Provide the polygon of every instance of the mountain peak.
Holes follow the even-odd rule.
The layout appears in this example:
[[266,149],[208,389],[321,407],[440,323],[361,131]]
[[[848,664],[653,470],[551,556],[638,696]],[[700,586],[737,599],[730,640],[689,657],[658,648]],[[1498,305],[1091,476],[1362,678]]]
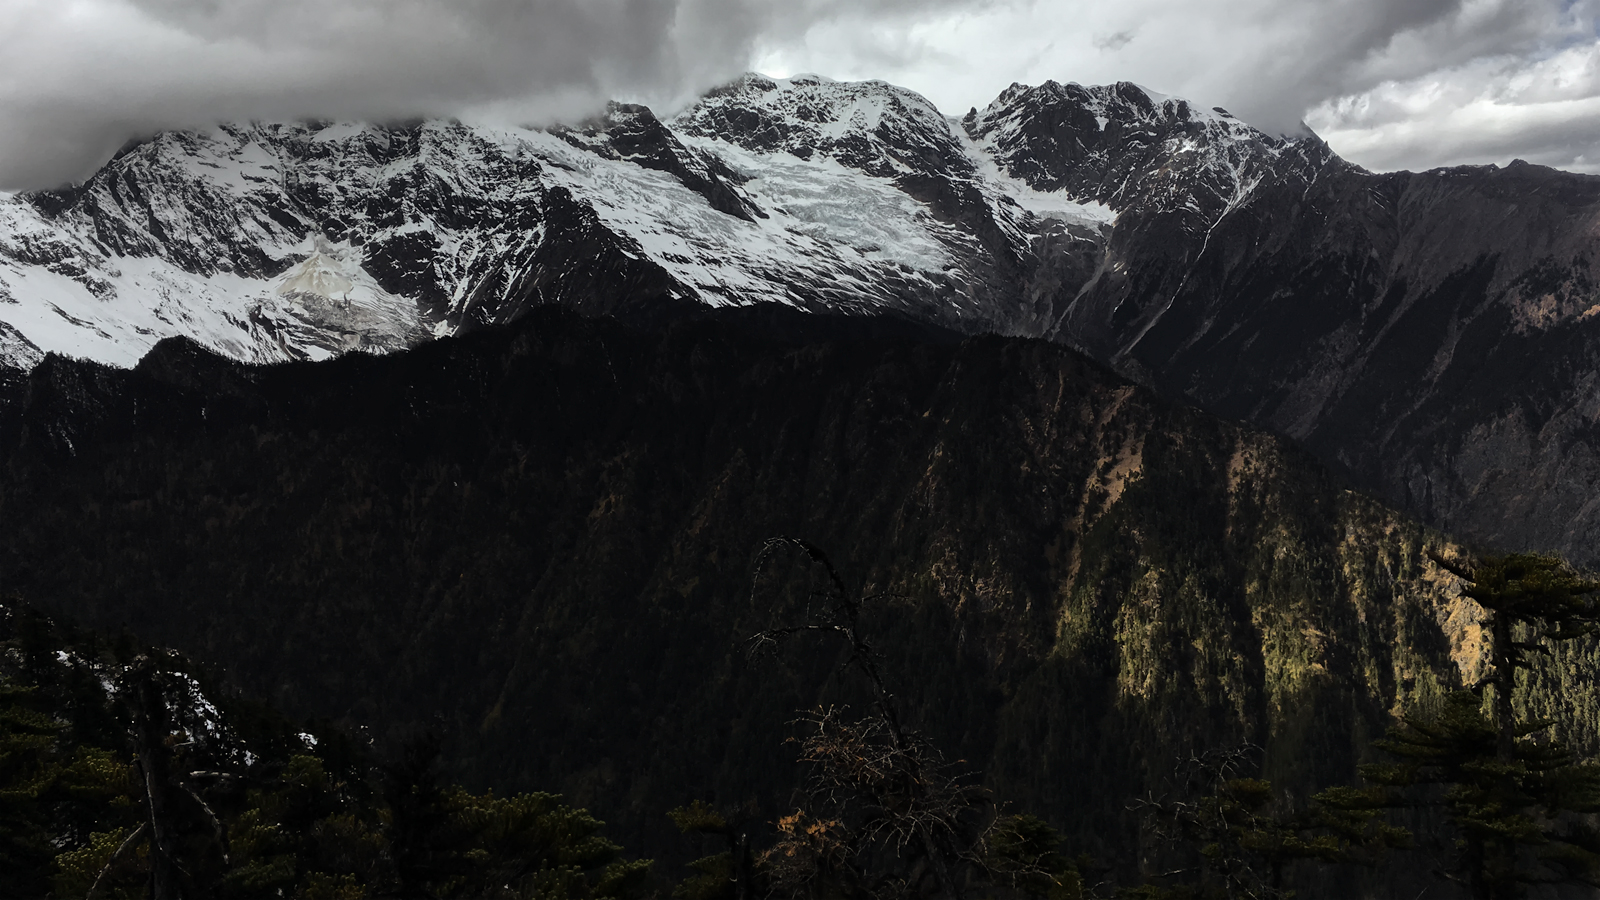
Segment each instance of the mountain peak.
[[1273,136],[1218,108],[1206,108],[1128,81],[1094,86],[1047,81],[1037,87],[1014,83],[982,110],[970,113],[961,123],[970,137],[992,154],[1002,171],[1041,191],[1065,190],[1082,199],[1095,199],[1117,208],[1154,198],[1135,199],[1140,192],[1171,192],[1145,176],[1153,172],[1186,173],[1181,180],[1213,196],[1194,207],[1202,217],[1213,219],[1223,208],[1230,208],[1255,185],[1282,169],[1308,172],[1337,158],[1307,131],[1309,152],[1300,153],[1285,167],[1279,160],[1296,140]]
[[881,81],[841,82],[814,75],[799,75],[780,79],[752,72],[710,93],[671,119],[672,128],[689,135],[731,143],[757,152],[786,152],[805,161],[818,154],[872,175],[894,177],[920,167],[916,160],[931,155],[946,157],[959,154],[956,138],[945,116],[921,94]]

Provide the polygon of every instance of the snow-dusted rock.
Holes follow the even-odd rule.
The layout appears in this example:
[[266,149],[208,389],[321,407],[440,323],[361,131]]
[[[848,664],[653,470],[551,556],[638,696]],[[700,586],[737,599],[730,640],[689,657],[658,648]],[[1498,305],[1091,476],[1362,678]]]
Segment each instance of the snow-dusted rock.
[[[27,370],[47,351],[130,366],[162,337],[184,335],[234,358],[261,362],[400,349],[440,334],[507,321],[531,305],[559,301],[591,312],[643,316],[690,307],[771,302],[848,312],[892,312],[969,331],[1049,334],[1059,320],[1058,300],[1093,280],[1119,209],[1148,200],[1129,166],[1160,170],[1192,149],[1170,140],[1118,165],[1107,148],[1079,159],[1043,123],[1083,117],[1058,98],[1100,97],[1092,108],[1126,144],[1154,123],[1203,143],[1225,172],[1230,161],[1275,158],[1288,146],[1220,115],[1194,118],[1180,100],[1155,102],[1133,87],[1013,89],[982,113],[956,123],[915,93],[880,82],[838,83],[811,75],[778,80],[749,74],[664,121],[642,106],[615,104],[593,121],[545,130],[483,127],[442,121],[391,127],[341,123],[224,125],[203,133],[165,133],[126,149],[83,186],[0,199],[0,364]],[[1208,182],[1189,203],[1212,207],[1218,187]]]
[[439,121],[388,126],[329,123],[252,124],[159,135],[123,151],[83,186],[0,198],[0,427],[27,387],[23,374],[56,353],[130,367],[163,337],[183,336],[240,361],[315,359],[353,350],[388,352],[442,335],[509,322],[540,303],[647,321],[722,306],[783,303],[803,310],[892,314],[957,330],[1037,336],[1067,343],[1169,395],[1287,434],[1427,519],[1510,545],[1552,547],[1591,561],[1600,542],[1600,350],[1600,179],[1520,164],[1376,175],[1345,162],[1313,134],[1268,134],[1230,115],[1129,84],[1013,86],[985,108],[951,119],[918,94],[883,83],[745,75],[671,116],[617,103],[591,121],[541,130]]

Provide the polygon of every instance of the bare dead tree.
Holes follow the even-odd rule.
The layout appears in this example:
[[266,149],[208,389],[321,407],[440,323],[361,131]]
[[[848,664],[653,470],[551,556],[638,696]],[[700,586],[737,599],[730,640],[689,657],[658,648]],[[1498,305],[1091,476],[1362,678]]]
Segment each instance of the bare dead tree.
[[809,593],[800,622],[779,625],[751,636],[746,645],[751,658],[775,652],[785,640],[807,632],[838,637],[850,650],[844,666],[864,677],[874,697],[872,714],[858,721],[847,720],[840,708],[819,708],[799,719],[809,732],[800,741],[800,757],[813,768],[808,788],[812,799],[839,813],[837,818],[814,820],[802,828],[800,820],[790,821],[773,870],[775,885],[802,891],[810,882],[810,869],[787,864],[801,859],[813,866],[839,866],[842,860],[837,843],[842,819],[854,823],[850,835],[859,856],[874,847],[900,858],[909,850],[916,856],[911,872],[884,880],[869,889],[872,893],[918,894],[917,883],[930,874],[941,896],[960,900],[963,888],[954,868],[976,861],[985,826],[994,818],[983,814],[987,799],[982,790],[964,783],[927,739],[905,726],[897,700],[884,681],[881,658],[860,629],[862,608],[892,594],[859,595],[850,591],[825,552],[803,539],[780,537],[765,541],[755,560],[751,601],[757,601],[763,574],[779,551],[797,551],[826,574],[826,588]]
[[780,626],[757,633],[747,640],[747,654],[752,658],[775,652],[785,639],[807,632],[837,635],[850,647],[851,655],[845,664],[857,669],[870,683],[882,715],[888,718],[894,731],[901,732],[895,698],[886,688],[881,672],[879,656],[860,631],[860,612],[866,604],[892,597],[893,593],[881,593],[859,598],[848,591],[840,574],[823,551],[809,541],[788,537],[774,537],[764,542],[755,560],[752,577],[752,602],[758,599],[762,575],[780,550],[793,549],[804,553],[809,561],[823,570],[828,577],[828,589],[810,594],[803,617],[806,621]]
[[1192,754],[1178,762],[1165,795],[1135,801],[1129,808],[1141,812],[1154,836],[1187,856],[1186,864],[1150,876],[1158,880],[1175,882],[1202,894],[1240,900],[1285,900],[1295,894],[1288,886],[1290,871],[1301,862],[1376,866],[1389,849],[1410,846],[1411,834],[1382,821],[1383,800],[1369,791],[1343,787],[1323,790],[1298,809],[1291,809],[1269,782],[1256,777],[1263,748],[1246,743]]
[[140,656],[122,677],[125,696],[132,715],[131,733],[135,752],[136,767],[143,785],[150,838],[150,894],[153,900],[178,900],[183,894],[184,874],[176,858],[176,839],[172,826],[175,786],[166,740],[170,733],[169,712],[157,680],[156,667],[148,657]]
[[1252,798],[1235,798],[1236,788],[1247,773],[1253,771],[1260,748],[1248,743],[1193,753],[1177,762],[1165,793],[1158,797],[1152,794],[1134,801],[1129,808],[1141,813],[1154,838],[1172,848],[1202,848],[1197,857],[1153,876],[1160,879],[1175,879],[1203,883],[1213,878],[1219,881],[1227,897],[1259,897],[1257,877],[1244,841],[1245,833],[1256,828],[1259,811]]
[[214,846],[225,867],[229,858],[227,828],[190,782],[197,777],[228,778],[224,773],[200,771],[190,772],[181,765],[175,750],[188,744],[174,745],[175,736],[183,730],[174,720],[165,689],[168,681],[160,665],[149,656],[139,656],[119,678],[119,691],[130,712],[130,735],[135,757],[135,767],[143,788],[146,820],[113,855],[106,869],[140,834],[148,834],[150,865],[149,893],[153,900],[170,900],[203,895],[207,892],[180,860],[186,831],[199,819],[209,828]]

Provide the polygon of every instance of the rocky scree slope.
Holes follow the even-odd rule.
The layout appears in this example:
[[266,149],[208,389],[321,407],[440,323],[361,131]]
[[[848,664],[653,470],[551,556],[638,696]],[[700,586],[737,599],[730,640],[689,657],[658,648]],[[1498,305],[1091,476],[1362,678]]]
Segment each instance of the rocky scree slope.
[[[1118,861],[1144,846],[1127,801],[1160,785],[1180,752],[1249,740],[1266,747],[1266,775],[1297,791],[1343,781],[1392,713],[1476,676],[1482,664],[1478,616],[1421,551],[1447,544],[1410,520],[1351,491],[1292,444],[1162,400],[1064,347],[1026,338],[861,339],[861,322],[802,314],[752,330],[747,309],[648,333],[546,307],[502,328],[430,343],[406,354],[260,367],[229,361],[185,340],[164,341],[132,371],[50,356],[32,371],[0,479],[0,519],[29,526],[0,530],[0,589],[95,625],[126,625],[221,667],[231,679],[297,715],[327,716],[380,737],[442,726],[459,776],[480,787],[558,790],[611,821],[630,848],[667,859],[682,847],[661,812],[695,797],[781,816],[800,777],[785,741],[797,712],[818,703],[867,703],[829,643],[801,644],[773,660],[747,661],[742,639],[804,614],[806,571],[780,568],[753,593],[751,559],[764,538],[797,534],[827,548],[853,586],[892,593],[867,622],[911,721],[985,777],[999,796],[1068,828],[1076,848]],[[1596,691],[1578,682],[1545,697],[1580,724],[1574,739],[1592,746]]]

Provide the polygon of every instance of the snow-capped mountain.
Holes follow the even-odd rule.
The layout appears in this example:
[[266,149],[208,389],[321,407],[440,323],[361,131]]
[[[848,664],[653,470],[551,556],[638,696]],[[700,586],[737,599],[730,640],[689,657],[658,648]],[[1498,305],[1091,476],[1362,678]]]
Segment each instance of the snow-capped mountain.
[[163,336],[184,335],[236,359],[259,361],[317,358],[352,349],[390,351],[465,327],[507,321],[532,304],[560,301],[588,311],[646,315],[660,307],[778,302],[809,309],[897,313],[966,331],[1046,334],[1056,326],[1056,297],[1095,278],[1119,212],[1155,202],[1190,206],[1206,216],[1225,194],[1232,203],[1291,147],[1304,142],[1310,158],[1331,159],[1320,143],[1277,140],[1229,118],[1130,86],[1011,88],[988,109],[954,122],[915,93],[880,82],[838,83],[811,75],[779,80],[750,74],[663,122],[645,107],[615,104],[593,122],[546,129],[495,128],[440,122],[393,126],[311,123],[230,125],[204,133],[165,133],[125,150],[84,185],[64,191],[0,197],[0,362],[27,370],[48,351],[130,366]]
[[160,135],[124,150],[87,183],[69,190],[0,196],[0,415],[23,394],[23,376],[50,352],[130,367],[163,337],[182,335],[240,361],[319,359],[350,350],[389,352],[443,335],[512,321],[540,303],[649,322],[723,306],[771,304],[850,314],[885,313],[954,330],[1042,337],[1068,344],[1169,395],[1288,435],[1426,520],[1490,540],[1557,549],[1600,561],[1600,413],[1593,399],[1600,377],[1600,179],[1520,164],[1374,175],[1344,161],[1314,135],[1269,135],[1228,114],[1129,84],[1011,86],[986,108],[950,118],[916,93],[884,83],[745,75],[666,119],[641,106],[616,104],[590,122],[534,130],[436,121],[403,125],[262,123]]

